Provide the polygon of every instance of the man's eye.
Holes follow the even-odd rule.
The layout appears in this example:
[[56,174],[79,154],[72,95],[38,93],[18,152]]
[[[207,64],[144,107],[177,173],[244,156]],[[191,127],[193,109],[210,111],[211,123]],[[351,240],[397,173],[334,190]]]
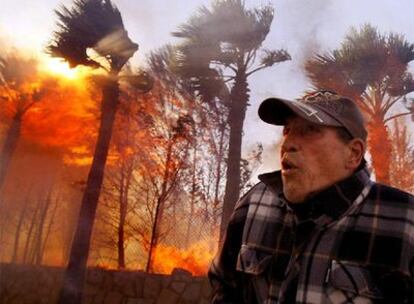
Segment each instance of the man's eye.
[[282,134],[285,135],[287,135],[289,132],[289,128],[285,127],[284,126]]
[[304,135],[305,134],[311,134],[318,133],[322,130],[321,129],[319,126],[315,125],[307,125],[307,126],[303,128]]

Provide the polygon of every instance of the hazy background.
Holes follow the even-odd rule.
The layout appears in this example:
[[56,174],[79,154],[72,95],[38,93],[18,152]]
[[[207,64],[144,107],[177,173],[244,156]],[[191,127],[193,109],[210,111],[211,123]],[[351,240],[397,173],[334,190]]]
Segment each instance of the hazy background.
[[[256,114],[259,103],[262,99],[274,95],[293,98],[303,93],[310,85],[303,72],[302,63],[315,52],[325,52],[338,47],[351,26],[358,27],[365,23],[369,23],[377,27],[381,33],[385,34],[391,31],[403,34],[409,42],[414,41],[414,22],[412,15],[414,8],[414,1],[408,0],[393,1],[389,0],[376,1],[372,0],[359,1],[355,0],[293,0],[253,1],[245,1],[248,8],[270,3],[275,7],[275,18],[264,46],[270,48],[285,48],[293,59],[255,74],[249,80],[251,91],[250,107],[246,117],[244,143],[245,151],[257,141],[264,143],[264,164],[258,169],[257,173],[277,168],[277,152],[275,143],[278,141],[279,129],[260,122]],[[190,15],[201,5],[209,5],[210,1],[175,1],[143,0],[139,1],[123,0],[114,0],[122,14],[125,25],[132,40],[138,43],[140,48],[133,58],[135,65],[145,65],[145,57],[147,53],[169,42],[178,42],[170,33],[187,20]],[[56,19],[53,10],[61,4],[68,5],[72,1],[44,0],[31,1],[23,0],[1,1],[0,20],[0,35],[2,47],[11,45],[36,53],[42,52],[55,28]]]

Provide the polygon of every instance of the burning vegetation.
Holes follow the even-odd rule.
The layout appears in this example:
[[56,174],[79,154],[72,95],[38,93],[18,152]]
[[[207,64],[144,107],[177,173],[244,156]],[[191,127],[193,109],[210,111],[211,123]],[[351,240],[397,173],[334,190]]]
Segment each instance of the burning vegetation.
[[[216,156],[202,145],[194,146],[194,123],[188,114],[188,109],[195,111],[188,100],[157,82],[152,92],[145,96],[130,88],[123,91],[115,124],[92,242],[88,265],[99,265],[112,268],[146,269],[148,261],[148,253],[152,237],[154,272],[170,273],[174,266],[185,268],[197,274],[204,274],[214,253],[218,227],[208,224],[217,211],[203,192],[208,183],[207,178],[214,179],[213,171],[206,175],[197,164],[207,160],[214,164]],[[3,60],[11,72],[5,75],[1,93],[5,107],[1,107],[3,185],[1,193],[2,239],[6,245],[2,251],[2,261],[64,266],[67,262],[88,169],[91,164],[98,130],[99,112],[102,95],[90,71],[73,78],[42,68],[37,59],[27,59],[22,55],[15,54]],[[158,207],[160,212],[155,237],[151,235],[155,221],[155,211]],[[171,239],[171,229],[175,229],[175,239]],[[201,235],[204,241],[196,243]],[[167,261],[168,251],[172,256]],[[163,245],[167,239],[170,245]],[[209,132],[215,131],[211,125]],[[6,165],[7,154],[9,161]]]

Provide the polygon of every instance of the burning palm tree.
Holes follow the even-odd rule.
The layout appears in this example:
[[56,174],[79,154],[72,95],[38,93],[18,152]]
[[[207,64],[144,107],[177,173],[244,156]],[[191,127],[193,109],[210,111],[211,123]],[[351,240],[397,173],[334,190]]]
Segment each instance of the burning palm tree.
[[[120,11],[108,0],[75,0],[71,9],[63,6],[55,12],[58,16],[58,29],[54,34],[54,38],[47,50],[54,56],[64,58],[72,68],[79,65],[105,69],[107,73],[102,82],[102,98],[100,126],[93,159],[81,205],[78,223],[73,242],[70,256],[59,301],[61,303],[80,303],[90,244],[91,235],[103,177],[115,116],[119,103],[119,80],[123,78],[120,74],[121,70],[137,50],[139,46],[130,40],[124,27]],[[138,89],[145,91],[150,90],[151,84],[146,74],[136,76],[128,76],[127,79]],[[97,57],[92,58],[93,51]]]
[[[368,118],[368,127],[369,135],[368,142],[377,181],[390,184],[390,168],[392,147],[387,123],[398,117],[413,114],[413,104],[406,95],[414,91],[414,81],[411,74],[408,70],[408,64],[414,60],[414,44],[408,42],[400,35],[392,33],[386,36],[381,35],[376,28],[369,25],[364,25],[359,32],[355,28],[347,35],[341,47],[327,54],[318,55],[306,63],[306,70],[311,80],[316,87],[327,89],[331,89],[354,98],[361,109]],[[390,114],[394,105],[399,104],[406,106],[407,110],[396,114]]]

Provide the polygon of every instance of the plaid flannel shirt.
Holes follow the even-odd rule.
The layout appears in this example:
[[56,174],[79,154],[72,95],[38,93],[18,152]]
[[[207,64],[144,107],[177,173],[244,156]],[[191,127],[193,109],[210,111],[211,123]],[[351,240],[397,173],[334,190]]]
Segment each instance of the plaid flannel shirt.
[[[213,289],[213,303],[401,303],[413,303],[414,223],[414,197],[405,192],[370,181],[368,169],[364,168],[346,179],[317,194],[306,203],[315,209],[309,217],[300,219],[283,196],[280,172],[267,173],[258,177],[262,181],[256,185],[237,203],[221,249],[210,267],[209,276]],[[292,289],[296,299],[289,299]]]

